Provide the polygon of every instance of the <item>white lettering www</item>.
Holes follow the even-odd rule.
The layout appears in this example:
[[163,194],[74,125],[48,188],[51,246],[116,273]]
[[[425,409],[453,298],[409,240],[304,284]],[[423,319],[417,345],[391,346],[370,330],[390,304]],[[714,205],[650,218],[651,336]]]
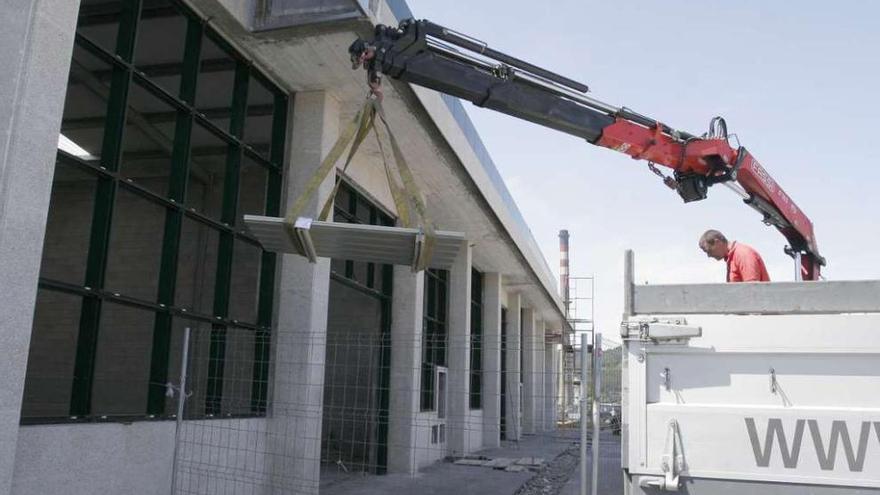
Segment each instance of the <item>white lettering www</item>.
[[818,421],[814,419],[796,419],[793,437],[789,444],[781,418],[769,418],[762,446],[754,418],[745,418],[745,423],[755,458],[758,467],[769,467],[774,448],[774,444],[778,444],[783,466],[789,469],[797,469],[805,427],[808,426],[813,445],[822,470],[833,470],[836,462],[838,445],[842,445],[850,472],[863,472],[872,425],[879,443],[880,441],[880,422],[862,422],[855,448],[845,421],[839,420],[832,421],[830,434],[826,442],[820,430]]

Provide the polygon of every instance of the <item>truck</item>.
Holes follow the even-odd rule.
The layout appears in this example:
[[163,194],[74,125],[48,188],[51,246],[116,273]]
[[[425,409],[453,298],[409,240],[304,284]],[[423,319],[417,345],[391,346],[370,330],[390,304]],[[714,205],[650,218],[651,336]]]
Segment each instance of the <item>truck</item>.
[[[786,252],[795,260],[794,282],[718,284],[635,285],[633,253],[626,254],[622,360],[621,471],[626,495],[671,492],[692,494],[798,494],[847,495],[880,493],[880,281],[822,281],[822,258],[809,218],[744,146],[732,143],[723,117],[713,117],[706,132],[697,136],[622,106],[611,105],[590,96],[588,86],[501,52],[472,37],[424,20],[408,19],[396,26],[377,26],[371,39],[356,39],[349,48],[353,69],[365,68],[370,89],[381,97],[382,75],[436,90],[582,139],[641,160],[686,202],[704,200],[710,188],[720,184],[732,190],[787,239]],[[669,176],[657,166],[673,170]]]
[[652,285],[635,284],[633,253],[627,252],[625,267],[625,312],[621,326],[623,348],[621,465],[626,495],[666,492],[697,494],[880,494],[880,280],[714,284]]

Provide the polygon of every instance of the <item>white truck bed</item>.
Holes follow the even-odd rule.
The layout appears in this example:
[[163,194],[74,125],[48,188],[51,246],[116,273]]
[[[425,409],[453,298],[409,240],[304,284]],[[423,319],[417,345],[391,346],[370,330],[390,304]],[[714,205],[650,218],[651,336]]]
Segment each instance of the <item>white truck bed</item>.
[[[752,493],[759,494],[880,494],[880,281],[674,286],[636,286],[627,278],[627,314],[621,331],[624,338],[622,462],[627,494],[674,492],[694,494]],[[699,326],[701,336],[675,340],[676,327],[682,335],[692,334]],[[628,257],[628,275],[633,271]]]

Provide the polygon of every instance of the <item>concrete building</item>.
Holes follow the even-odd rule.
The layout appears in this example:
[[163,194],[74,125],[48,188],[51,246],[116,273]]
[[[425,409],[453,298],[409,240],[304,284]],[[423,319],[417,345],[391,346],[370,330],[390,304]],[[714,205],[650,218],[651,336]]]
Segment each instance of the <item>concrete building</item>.
[[[322,480],[341,472],[412,473],[448,455],[461,455],[556,427],[560,335],[566,323],[553,276],[459,101],[434,92],[387,80],[384,107],[436,226],[466,237],[452,266],[415,273],[410,268],[333,258],[311,263],[299,256],[265,252],[241,221],[244,213],[283,217],[367,94],[364,73],[352,71],[345,51],[355,36],[368,34],[376,23],[394,24],[413,15],[402,0],[9,0],[0,4],[0,62],[0,219],[0,343],[0,494],[318,493]],[[339,170],[321,184],[304,214],[313,218],[334,190],[334,221],[390,226],[399,225],[377,140],[368,139],[346,172]]]

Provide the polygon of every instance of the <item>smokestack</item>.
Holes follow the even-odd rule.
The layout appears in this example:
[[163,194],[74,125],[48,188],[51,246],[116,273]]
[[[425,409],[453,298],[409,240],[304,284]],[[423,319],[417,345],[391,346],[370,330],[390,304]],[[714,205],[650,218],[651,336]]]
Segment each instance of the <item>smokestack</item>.
[[564,306],[565,316],[566,320],[570,317],[569,312],[570,302],[569,267],[569,234],[567,230],[560,230],[559,234],[560,246],[560,291]]

